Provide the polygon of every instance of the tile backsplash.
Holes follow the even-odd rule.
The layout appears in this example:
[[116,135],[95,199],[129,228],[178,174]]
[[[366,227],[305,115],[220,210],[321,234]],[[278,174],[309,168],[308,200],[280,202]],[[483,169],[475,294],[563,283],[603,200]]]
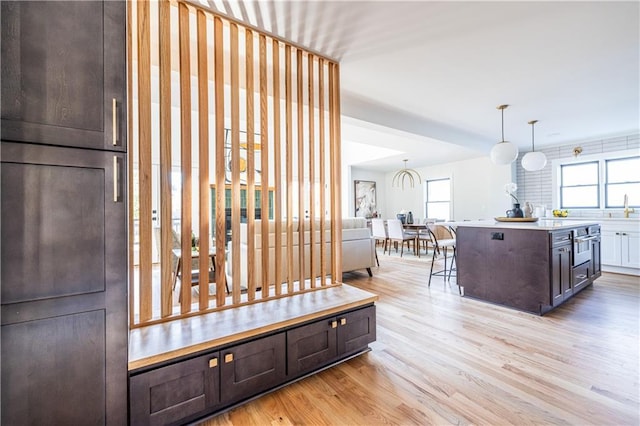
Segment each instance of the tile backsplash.
[[[552,184],[552,164],[553,160],[572,157],[574,146],[581,146],[583,150],[582,155],[588,155],[632,149],[636,149],[640,154],[640,133],[626,136],[583,142],[579,142],[549,147],[544,147],[537,150],[543,152],[547,157],[548,162],[544,169],[536,172],[529,172],[524,170],[521,165],[521,159],[527,151],[519,153],[516,165],[516,176],[518,188],[518,197],[523,204],[528,201],[536,205],[545,205],[547,209],[551,209],[553,204]],[[570,211],[569,215],[575,217],[611,217],[624,217],[622,209],[581,209]],[[639,217],[640,212],[630,213],[630,217]]]

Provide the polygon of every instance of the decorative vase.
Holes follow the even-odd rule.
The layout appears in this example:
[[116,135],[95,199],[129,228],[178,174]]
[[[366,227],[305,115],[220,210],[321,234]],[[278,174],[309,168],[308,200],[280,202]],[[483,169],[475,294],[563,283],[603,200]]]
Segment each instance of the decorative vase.
[[514,218],[523,218],[524,216],[523,210],[520,208],[520,204],[519,203],[515,203],[514,205],[513,203],[513,210],[512,208]]

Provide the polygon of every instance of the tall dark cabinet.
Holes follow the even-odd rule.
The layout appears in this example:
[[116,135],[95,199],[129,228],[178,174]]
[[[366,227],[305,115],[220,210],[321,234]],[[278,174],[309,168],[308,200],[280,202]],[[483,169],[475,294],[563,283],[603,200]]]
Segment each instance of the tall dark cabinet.
[[1,424],[102,424],[121,425],[127,423],[127,281],[125,53],[126,5],[123,1],[1,2],[2,71],[1,78],[1,288]]

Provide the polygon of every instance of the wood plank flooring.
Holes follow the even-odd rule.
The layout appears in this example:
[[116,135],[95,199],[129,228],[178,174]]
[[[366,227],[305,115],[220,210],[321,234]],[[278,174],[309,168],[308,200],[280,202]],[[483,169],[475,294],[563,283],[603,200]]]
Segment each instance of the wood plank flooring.
[[345,274],[344,282],[379,294],[377,339],[371,352],[293,384],[207,421],[203,425],[327,424],[332,425],[418,424],[475,424],[640,425],[640,373],[639,368],[640,278],[606,273],[588,288],[558,309],[542,317],[460,297],[455,283],[444,285],[441,278],[434,278],[430,289],[426,286],[429,263],[380,255],[380,267],[373,270],[375,277],[369,278],[365,272]]

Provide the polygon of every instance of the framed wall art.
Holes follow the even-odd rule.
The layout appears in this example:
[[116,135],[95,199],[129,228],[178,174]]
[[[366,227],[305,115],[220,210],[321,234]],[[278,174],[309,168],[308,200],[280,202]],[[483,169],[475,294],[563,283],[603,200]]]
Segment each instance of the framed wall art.
[[354,180],[355,211],[355,216],[360,217],[371,218],[377,212],[376,197],[376,182],[370,181]]

